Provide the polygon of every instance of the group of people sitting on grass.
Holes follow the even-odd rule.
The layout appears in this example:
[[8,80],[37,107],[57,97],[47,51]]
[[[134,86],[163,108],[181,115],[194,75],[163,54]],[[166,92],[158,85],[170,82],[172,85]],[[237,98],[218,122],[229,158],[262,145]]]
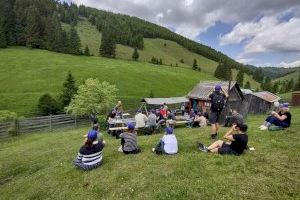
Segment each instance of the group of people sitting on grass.
[[[243,122],[243,118],[239,115],[237,111],[233,111],[232,116],[227,119],[228,124],[233,124],[223,137],[226,141],[216,139],[218,135],[220,115],[225,103],[225,99],[229,96],[226,92],[222,90],[221,86],[217,85],[214,92],[209,96],[211,100],[211,113],[210,117],[211,129],[211,138],[215,141],[208,146],[198,142],[198,149],[203,152],[217,153],[223,155],[240,155],[248,148],[248,136],[247,132],[248,126]],[[94,169],[102,164],[102,158],[103,160],[102,151],[105,146],[105,142],[99,132],[99,126],[95,124],[85,137],[84,145],[80,149],[76,158],[74,164],[81,169],[86,170]],[[137,142],[137,134],[136,130],[137,126],[142,125],[147,121],[154,126],[154,122],[157,123],[157,118],[156,111],[152,111],[150,115],[147,117],[139,111],[136,117],[136,126],[132,123],[128,123],[127,130],[119,135],[121,139],[121,145],[118,150],[126,154],[136,154],[141,152]],[[172,126],[167,125],[164,136],[159,141],[152,151],[158,154],[173,155],[178,153],[178,142]],[[272,111],[271,114],[260,128],[262,130],[268,129],[272,124],[284,128],[289,127],[291,123],[291,115],[289,112],[289,105],[285,103],[279,106],[279,111],[277,112]]]

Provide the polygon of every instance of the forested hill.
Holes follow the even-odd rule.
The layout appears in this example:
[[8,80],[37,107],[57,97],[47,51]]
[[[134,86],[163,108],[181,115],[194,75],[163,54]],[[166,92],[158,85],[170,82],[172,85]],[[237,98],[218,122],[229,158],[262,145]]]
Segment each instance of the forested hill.
[[[226,67],[242,70],[249,75],[258,74],[258,69],[254,67],[246,67],[213,48],[195,42],[175,33],[168,29],[135,17],[109,12],[71,3],[71,4],[54,0],[2,0],[0,3],[0,47],[5,47],[9,45],[13,45],[26,46],[30,48],[37,48],[66,53],[75,54],[82,54],[80,43],[80,39],[74,27],[81,18],[85,18],[102,33],[102,39],[111,45],[120,44],[141,49],[144,47],[144,38],[159,38],[173,41],[192,52],[203,56],[219,63],[223,63]],[[102,55],[109,57],[114,57],[114,52],[107,46],[103,49],[110,53],[102,52]],[[73,27],[67,31],[62,28],[62,22],[66,24],[70,24]],[[257,81],[262,83],[263,77],[259,76],[252,76]]]

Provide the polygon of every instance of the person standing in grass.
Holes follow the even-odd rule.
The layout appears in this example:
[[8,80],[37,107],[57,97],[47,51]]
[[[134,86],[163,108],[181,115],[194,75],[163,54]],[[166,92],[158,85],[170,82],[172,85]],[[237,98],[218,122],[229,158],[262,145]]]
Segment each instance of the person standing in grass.
[[225,154],[238,155],[242,154],[247,147],[248,141],[248,136],[246,132],[248,128],[246,124],[234,124],[230,130],[225,134],[224,139],[228,140],[230,142],[225,142],[221,140],[216,141],[209,146],[207,147],[200,143],[198,145],[199,150],[205,152],[218,153],[223,155]]
[[124,154],[136,154],[140,152],[140,149],[138,148],[137,141],[137,132],[133,129],[135,129],[135,127],[133,123],[129,123],[127,127],[128,129],[128,131],[120,134],[121,141],[122,151]]
[[156,119],[157,119],[155,114],[155,110],[153,109],[152,109],[148,117],[148,123],[150,131],[150,134],[153,134],[156,128]]
[[168,127],[166,129],[166,134],[161,138],[159,142],[156,146],[156,147],[151,150],[157,154],[168,154],[166,155],[176,154],[178,151],[178,144],[176,136],[173,133],[173,129],[174,128]]
[[215,91],[209,95],[209,97],[211,100],[211,111],[210,115],[211,131],[211,137],[212,139],[216,139],[219,128],[219,122],[221,113],[225,105],[225,100],[228,96],[228,95],[222,88],[219,84],[215,86]]
[[87,135],[87,137],[85,141],[85,143],[80,149],[76,159],[74,161],[74,165],[83,170],[90,170],[96,168],[102,164],[103,157],[102,153],[105,143],[105,141],[100,140],[99,142],[97,139],[97,131],[93,130],[91,130]]
[[273,125],[277,126],[281,128],[286,128],[290,126],[291,122],[292,115],[291,114],[289,111],[289,104],[287,103],[283,103],[285,104],[280,105],[280,109],[278,113],[274,111],[271,112],[271,116],[267,117],[265,121],[259,128],[261,130],[265,130],[269,129],[270,126]]

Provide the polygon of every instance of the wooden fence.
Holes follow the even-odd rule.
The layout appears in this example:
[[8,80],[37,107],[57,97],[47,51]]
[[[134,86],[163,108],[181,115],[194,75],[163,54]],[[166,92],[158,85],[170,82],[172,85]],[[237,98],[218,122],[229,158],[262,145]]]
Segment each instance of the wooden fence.
[[70,115],[66,114],[62,114],[58,115],[53,115],[38,117],[22,119],[18,119],[10,122],[0,123],[0,139],[2,138],[9,137],[13,135],[15,135],[32,132],[41,131],[51,131],[54,129],[70,126],[76,127],[79,125],[84,124],[88,124],[88,118],[84,118],[74,117]]

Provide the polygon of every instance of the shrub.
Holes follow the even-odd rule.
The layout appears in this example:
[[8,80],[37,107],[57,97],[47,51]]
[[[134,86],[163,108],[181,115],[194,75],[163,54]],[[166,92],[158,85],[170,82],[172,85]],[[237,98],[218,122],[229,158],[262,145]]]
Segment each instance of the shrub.
[[4,122],[17,119],[18,116],[17,115],[15,112],[13,112],[6,110],[1,110],[0,113],[0,122]]
[[113,104],[116,100],[116,94],[118,90],[117,89],[115,85],[112,85],[107,82],[104,82],[100,83],[98,79],[96,79],[88,78],[83,85],[79,86],[78,91],[78,92],[74,97],[69,105],[66,109],[66,111],[74,115],[80,116],[93,115],[97,115],[102,113]]
[[60,108],[60,104],[52,97],[48,94],[45,94],[41,96],[39,100],[38,107],[39,113],[42,115],[57,114]]

